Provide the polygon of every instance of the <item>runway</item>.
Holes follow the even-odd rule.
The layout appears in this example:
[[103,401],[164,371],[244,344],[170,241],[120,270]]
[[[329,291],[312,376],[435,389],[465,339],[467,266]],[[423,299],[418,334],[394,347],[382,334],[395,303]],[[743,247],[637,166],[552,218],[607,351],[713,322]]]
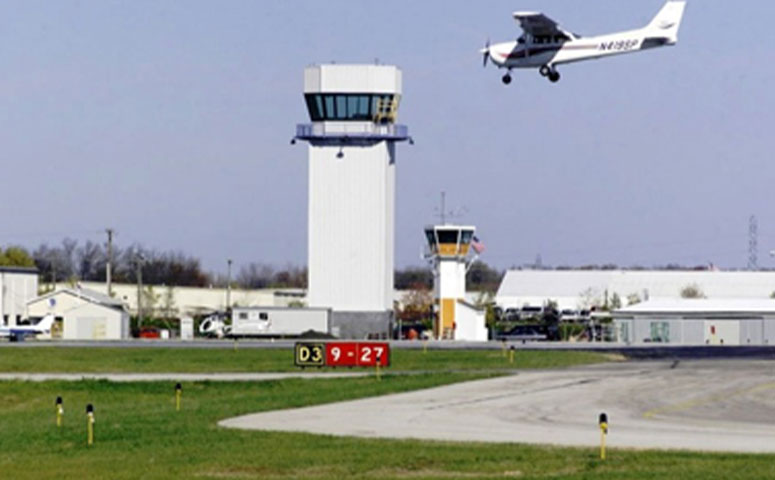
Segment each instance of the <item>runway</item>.
[[249,415],[222,421],[219,425],[231,428],[307,432],[335,435],[456,441],[509,442],[593,447],[599,445],[598,414],[608,413],[610,430],[606,441],[610,447],[645,449],[682,449],[706,451],[753,452],[775,452],[775,363],[761,360],[627,362],[548,371],[530,371],[508,376],[406,393],[327,405]]

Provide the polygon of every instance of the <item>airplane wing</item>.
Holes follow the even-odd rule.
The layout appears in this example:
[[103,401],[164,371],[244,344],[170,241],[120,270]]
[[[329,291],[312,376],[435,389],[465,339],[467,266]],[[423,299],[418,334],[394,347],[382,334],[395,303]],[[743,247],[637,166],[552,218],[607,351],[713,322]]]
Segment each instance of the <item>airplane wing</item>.
[[543,14],[538,12],[514,12],[513,15],[514,19],[518,22],[525,33],[535,36],[548,35],[552,36],[562,34],[564,33],[557,23]]

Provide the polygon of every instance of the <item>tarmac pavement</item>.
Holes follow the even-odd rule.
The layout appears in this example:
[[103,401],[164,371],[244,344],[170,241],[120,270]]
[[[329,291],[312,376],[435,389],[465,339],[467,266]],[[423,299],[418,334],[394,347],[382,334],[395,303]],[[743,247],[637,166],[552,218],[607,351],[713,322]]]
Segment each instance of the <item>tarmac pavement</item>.
[[762,360],[697,360],[693,361],[625,362],[555,370],[529,371],[507,376],[406,393],[319,406],[254,414],[221,421],[220,425],[231,428],[307,432],[336,435],[454,441],[510,442],[595,447],[601,442],[597,416],[604,411],[609,417],[608,446],[622,448],[677,449],[740,452],[775,452],[775,363]]

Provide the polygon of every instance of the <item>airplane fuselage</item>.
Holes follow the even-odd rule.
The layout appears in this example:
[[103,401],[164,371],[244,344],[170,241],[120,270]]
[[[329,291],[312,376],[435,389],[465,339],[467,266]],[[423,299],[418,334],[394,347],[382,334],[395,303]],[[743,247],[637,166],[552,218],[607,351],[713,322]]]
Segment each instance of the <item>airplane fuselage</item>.
[[642,30],[633,30],[623,32],[592,37],[570,38],[558,41],[551,39],[530,39],[496,44],[489,47],[491,61],[500,68],[539,68],[543,66],[551,66],[635,52],[659,46],[675,45],[675,40],[671,38],[652,35]]

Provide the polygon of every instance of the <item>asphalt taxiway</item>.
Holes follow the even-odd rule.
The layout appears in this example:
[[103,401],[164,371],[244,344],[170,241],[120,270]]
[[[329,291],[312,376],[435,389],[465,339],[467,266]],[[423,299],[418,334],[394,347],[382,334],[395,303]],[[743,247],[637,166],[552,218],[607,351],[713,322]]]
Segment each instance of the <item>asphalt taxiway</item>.
[[612,447],[744,452],[775,452],[775,364],[765,360],[672,361],[624,362],[554,370],[520,372],[513,375],[412,392],[298,409],[268,412],[224,420],[219,425],[231,428],[307,432],[335,435],[453,441],[510,442],[580,446],[599,446],[598,414],[605,412],[609,418],[608,446]]

